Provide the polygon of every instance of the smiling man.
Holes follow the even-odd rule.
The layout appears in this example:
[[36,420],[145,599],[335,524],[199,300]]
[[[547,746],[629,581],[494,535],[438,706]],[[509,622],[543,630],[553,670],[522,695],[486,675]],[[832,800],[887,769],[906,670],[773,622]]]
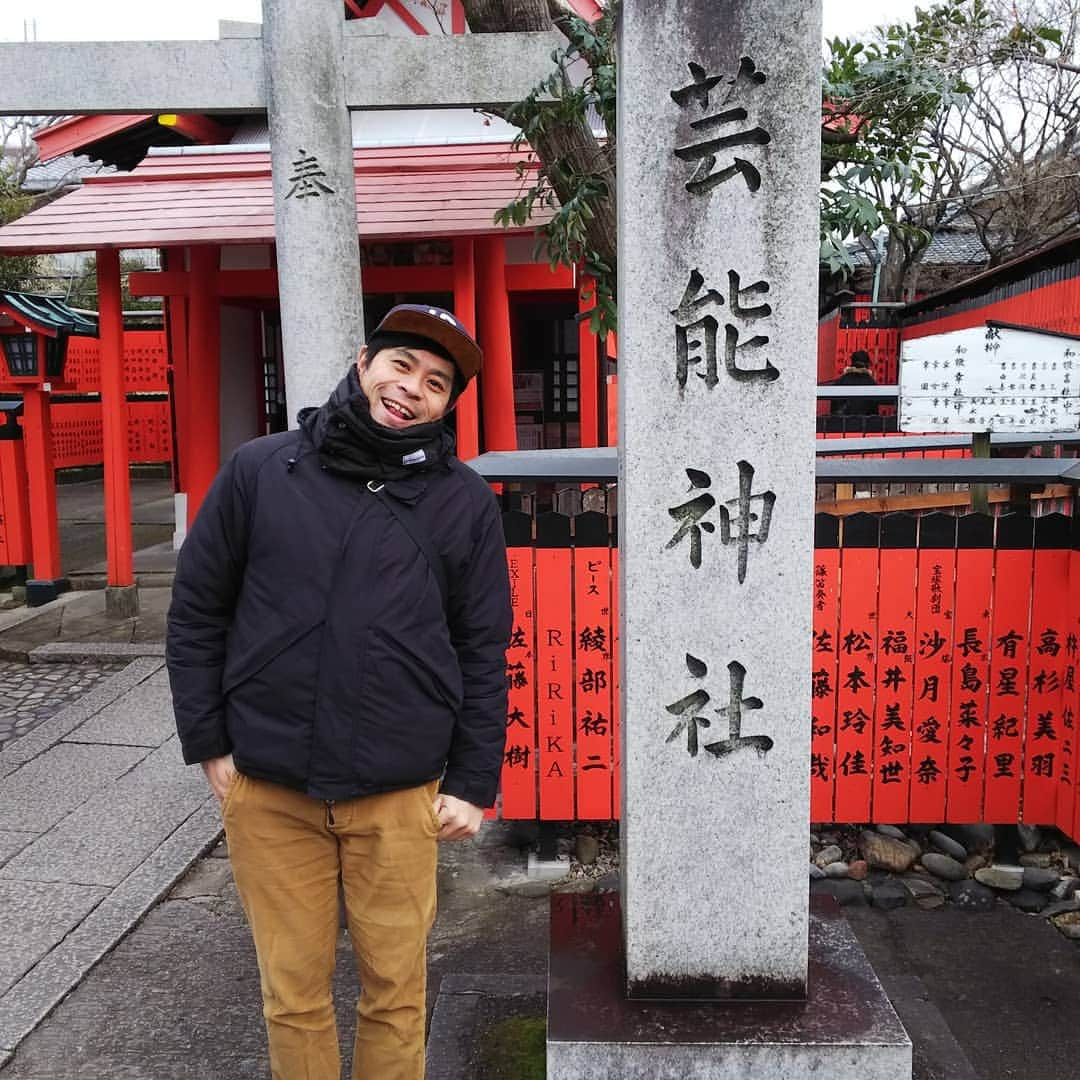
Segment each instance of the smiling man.
[[332,998],[340,880],[361,985],[352,1075],[389,1080],[419,1080],[424,1070],[426,941],[435,913],[436,841],[471,838],[495,795],[505,736],[505,651],[510,629],[508,576],[499,510],[488,486],[454,455],[454,439],[442,421],[483,361],[480,348],[451,313],[424,304],[392,308],[324,407],[302,411],[299,430],[260,438],[239,448],[217,476],[179,555],[168,625],[167,654],[177,725],[186,762],[200,763],[221,805],[236,883],[252,930],[257,953],[273,1080],[339,1080],[340,1064]]

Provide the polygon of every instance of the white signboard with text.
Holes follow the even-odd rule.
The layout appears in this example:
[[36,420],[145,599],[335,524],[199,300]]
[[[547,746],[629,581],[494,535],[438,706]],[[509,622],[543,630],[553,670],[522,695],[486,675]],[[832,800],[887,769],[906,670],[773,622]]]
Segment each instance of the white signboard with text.
[[1080,340],[1073,337],[991,323],[979,326],[902,342],[899,370],[899,426],[901,431],[929,433],[968,432],[1046,433],[1080,431]]

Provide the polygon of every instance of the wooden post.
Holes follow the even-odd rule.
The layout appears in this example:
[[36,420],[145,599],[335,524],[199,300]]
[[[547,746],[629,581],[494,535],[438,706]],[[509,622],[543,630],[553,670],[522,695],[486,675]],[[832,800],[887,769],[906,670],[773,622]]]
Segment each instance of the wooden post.
[[[584,447],[595,447],[599,445],[599,340],[590,328],[590,320],[585,314],[596,302],[596,283],[592,278],[584,276],[580,279],[578,294],[580,319],[578,326],[579,334],[579,446]],[[589,299],[585,298],[584,294],[589,294]]]
[[[476,336],[476,287],[474,242],[472,238],[461,238],[454,241],[453,255],[454,263],[454,313],[469,332]],[[458,455],[463,461],[479,455],[479,424],[477,386],[477,380],[473,379],[455,407]]]
[[114,249],[98,250],[96,259],[98,290],[106,535],[107,576],[106,609],[109,613],[127,617],[138,613],[138,599],[133,569],[128,439],[128,416],[123,361],[123,322],[119,250]]
[[505,248],[503,235],[480,237],[476,243],[477,294],[478,306],[478,339],[485,355],[483,372],[480,377],[483,410],[484,446],[486,451],[517,449],[508,296],[505,279]]
[[199,246],[190,248],[189,267],[191,284],[189,302],[187,403],[185,431],[189,441],[186,451],[182,450],[187,474],[184,480],[188,496],[188,523],[190,527],[220,465],[220,303],[217,287],[219,264],[219,248],[215,246]]
[[[970,487],[971,507],[973,513],[989,514],[988,486],[984,484],[972,484]],[[988,459],[992,456],[991,449],[991,436],[989,432],[975,432],[972,436],[972,457],[976,459]]]

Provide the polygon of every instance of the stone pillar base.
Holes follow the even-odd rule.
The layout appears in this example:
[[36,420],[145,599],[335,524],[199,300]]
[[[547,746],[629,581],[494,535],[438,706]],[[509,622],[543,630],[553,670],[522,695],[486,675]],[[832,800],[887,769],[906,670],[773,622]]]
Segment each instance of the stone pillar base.
[[[669,1076],[735,1080],[749,1076],[791,1080],[856,1080],[912,1080],[912,1044],[836,903],[811,904],[809,952],[809,998],[805,1001],[759,1002],[683,1002],[631,1000],[626,997],[620,908],[618,895],[558,894],[553,896],[548,1001],[547,1080],[649,1080]],[[694,919],[684,929],[693,933]]]
[[106,595],[105,611],[108,616],[118,618],[129,618],[136,617],[139,613],[139,597],[137,584],[129,586],[107,586],[105,591]]
[[65,577],[55,579],[28,579],[25,583],[26,606],[33,607],[40,606],[56,599],[60,594],[70,590],[70,582]]

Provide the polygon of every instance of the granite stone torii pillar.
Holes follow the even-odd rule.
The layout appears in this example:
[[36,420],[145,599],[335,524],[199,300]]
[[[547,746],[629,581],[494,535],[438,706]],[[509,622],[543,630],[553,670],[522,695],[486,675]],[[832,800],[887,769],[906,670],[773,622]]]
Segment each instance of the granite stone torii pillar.
[[550,71],[550,54],[562,41],[556,33],[403,37],[374,35],[361,19],[346,23],[342,0],[263,0],[263,34],[212,41],[0,44],[0,115],[79,115],[103,113],[269,113],[286,389],[290,418],[302,407],[323,401],[363,342],[361,287],[349,111],[377,108],[418,108],[505,104],[524,98]]

